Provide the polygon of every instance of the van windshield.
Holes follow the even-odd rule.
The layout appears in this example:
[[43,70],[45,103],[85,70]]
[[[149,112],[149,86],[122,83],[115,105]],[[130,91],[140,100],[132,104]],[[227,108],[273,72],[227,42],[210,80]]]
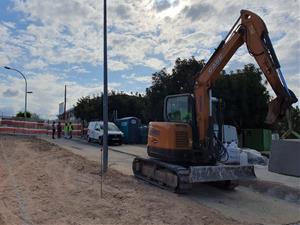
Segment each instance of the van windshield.
[[[112,123],[108,123],[108,130],[111,131],[121,131],[119,129],[116,125]],[[100,125],[101,129],[105,129],[103,128],[103,124]]]

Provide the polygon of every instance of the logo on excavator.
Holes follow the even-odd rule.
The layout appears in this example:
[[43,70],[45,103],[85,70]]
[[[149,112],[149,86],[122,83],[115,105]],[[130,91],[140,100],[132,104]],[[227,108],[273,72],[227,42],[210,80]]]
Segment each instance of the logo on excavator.
[[222,58],[223,60],[223,55],[222,52],[219,56],[218,55],[216,59],[209,68],[208,70],[209,74],[210,74],[215,71],[215,70],[221,63]]
[[149,134],[152,136],[159,137],[160,135],[160,130],[154,128],[150,128]]

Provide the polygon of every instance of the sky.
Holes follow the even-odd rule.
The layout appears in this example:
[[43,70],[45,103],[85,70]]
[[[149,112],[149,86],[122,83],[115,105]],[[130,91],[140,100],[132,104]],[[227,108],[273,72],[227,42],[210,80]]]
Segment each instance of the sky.
[[[300,13],[300,0],[267,0],[263,1],[223,0],[108,0],[107,16],[108,26],[108,80],[109,90],[145,93],[145,89],[151,85],[151,74],[165,68],[170,71],[177,58],[189,58],[193,56],[199,60],[203,59],[207,61],[219,43],[225,36],[239,16],[241,9],[248,9],[261,16],[268,28],[269,34],[278,57],[289,88],[293,90],[299,99],[300,93],[300,25],[299,21]],[[71,108],[81,96],[101,94],[103,82],[103,50],[102,46],[103,38],[103,5],[103,1],[89,0],[0,0],[0,114],[11,115],[24,110],[24,79],[17,72],[4,69],[4,65],[20,70],[27,78],[29,91],[34,92],[28,95],[28,111],[38,114],[42,118],[55,118],[58,113],[59,103],[64,101],[64,85],[67,85],[67,108]],[[249,63],[256,64],[254,60],[247,52],[246,46],[242,46],[225,67],[226,71],[236,70]]]

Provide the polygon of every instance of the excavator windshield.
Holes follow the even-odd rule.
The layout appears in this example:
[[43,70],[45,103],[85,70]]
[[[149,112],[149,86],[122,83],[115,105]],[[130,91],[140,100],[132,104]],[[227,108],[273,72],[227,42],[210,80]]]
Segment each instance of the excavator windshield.
[[171,122],[175,122],[192,123],[192,119],[193,111],[192,106],[193,108],[193,100],[191,95],[189,94],[185,94],[181,95],[174,95],[168,96],[165,100],[165,114],[164,112],[165,117],[165,121]]

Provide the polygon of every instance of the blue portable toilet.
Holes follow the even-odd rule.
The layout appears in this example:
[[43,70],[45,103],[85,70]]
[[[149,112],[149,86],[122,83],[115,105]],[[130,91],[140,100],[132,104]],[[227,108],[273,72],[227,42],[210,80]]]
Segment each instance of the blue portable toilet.
[[134,144],[139,143],[139,128],[141,123],[139,118],[133,117],[125,117],[116,120],[116,124],[119,128],[124,134],[124,137],[123,142],[127,144]]

